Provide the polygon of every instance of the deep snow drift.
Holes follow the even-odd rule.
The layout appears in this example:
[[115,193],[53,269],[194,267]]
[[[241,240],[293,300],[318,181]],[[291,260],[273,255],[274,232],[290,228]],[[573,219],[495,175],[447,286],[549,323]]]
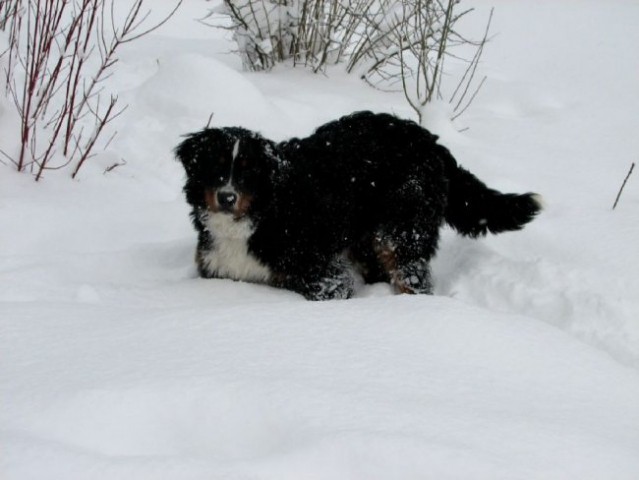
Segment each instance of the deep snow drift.
[[[401,95],[375,91],[336,68],[323,75],[280,67],[268,74],[243,74],[227,33],[194,22],[208,10],[210,2],[192,0],[161,30],[123,49],[119,69],[108,84],[129,107],[108,150],[91,161],[74,183],[62,172],[50,172],[40,184],[0,164],[0,478],[5,479],[267,479],[532,478],[633,479],[639,477],[639,189],[635,171],[614,213],[611,204],[639,146],[635,133],[639,96],[636,86],[639,6],[621,1],[473,2],[483,14],[495,4],[494,38],[486,50],[482,67],[489,80],[471,108],[454,125],[447,121],[445,104],[434,107],[426,122],[461,163],[493,187],[508,191],[537,191],[544,195],[547,210],[523,231],[479,240],[463,239],[446,230],[434,265],[435,297],[392,296],[387,285],[361,286],[355,300],[311,304],[295,294],[262,286],[196,278],[192,260],[195,239],[181,194],[183,172],[170,153],[182,134],[203,127],[214,111],[214,125],[243,125],[277,139],[307,134],[318,124],[360,108],[414,117]],[[10,103],[0,99],[0,148],[13,151],[16,124]],[[104,168],[124,159],[126,164],[103,175]],[[482,14],[468,28],[481,28]]]

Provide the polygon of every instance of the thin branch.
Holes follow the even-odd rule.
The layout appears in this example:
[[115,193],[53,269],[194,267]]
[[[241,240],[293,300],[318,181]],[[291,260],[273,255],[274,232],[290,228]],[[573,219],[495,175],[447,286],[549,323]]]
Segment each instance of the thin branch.
[[127,163],[125,159],[121,159],[123,160],[120,162],[116,162],[111,165],[104,170],[103,174],[105,174],[109,173],[115,169],[115,168],[126,165]]
[[625,187],[626,184],[634,169],[635,164],[634,161],[631,165],[629,170],[625,178],[617,195],[614,203],[612,209],[613,210],[615,209],[618,203],[621,196],[622,192]]
[[461,116],[469,107],[472,103],[482,87],[488,76],[484,76],[477,87],[474,92],[465,106],[452,116],[451,120],[454,120]]
[[210,128],[211,122],[214,116],[214,112],[212,112],[209,117],[207,122],[205,128],[206,129]]

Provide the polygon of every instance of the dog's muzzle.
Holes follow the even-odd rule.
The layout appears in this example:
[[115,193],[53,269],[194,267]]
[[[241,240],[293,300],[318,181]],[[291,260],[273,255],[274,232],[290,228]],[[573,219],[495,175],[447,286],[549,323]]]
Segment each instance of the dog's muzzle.
[[228,212],[232,212],[236,203],[238,198],[237,194],[230,192],[225,192],[221,191],[217,193],[217,202],[221,211]]

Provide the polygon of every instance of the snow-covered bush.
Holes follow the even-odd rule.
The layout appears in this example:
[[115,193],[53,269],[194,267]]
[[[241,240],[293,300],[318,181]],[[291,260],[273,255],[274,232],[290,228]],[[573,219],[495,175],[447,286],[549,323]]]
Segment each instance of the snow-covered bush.
[[[456,32],[456,23],[474,9],[456,10],[462,0],[348,0],[338,1],[316,0],[226,0],[218,11],[231,17],[231,28],[246,70],[269,70],[277,63],[289,60],[295,65],[300,63],[317,71],[332,63],[344,62],[348,72],[356,72],[370,84],[383,89],[402,88],[409,103],[421,118],[424,106],[436,98],[442,98],[441,85],[445,60],[450,57],[466,63],[466,68],[449,100],[454,105],[453,112],[455,116],[464,111],[483,82],[471,89],[479,60],[486,42],[490,19],[482,39],[474,41]],[[454,49],[461,47],[474,46],[474,52],[468,59]]]
[[229,15],[232,22],[232,29],[244,67],[248,70],[269,70],[277,63],[291,59],[296,64],[301,63],[318,71],[327,63],[339,61],[341,53],[340,48],[349,17],[349,2],[321,0],[225,0],[222,6],[213,12]]
[[119,106],[117,96],[103,93],[102,81],[113,73],[119,47],[136,39],[157,28],[172,16],[183,0],[177,0],[176,6],[163,20],[148,28],[143,25],[150,12],[141,11],[145,0],[133,0],[115,5],[115,0],[0,0],[0,28],[7,33],[9,48],[0,54],[6,56],[3,76],[5,94],[13,101],[20,118],[20,136],[17,151],[3,152],[15,165],[18,171],[31,171],[39,181],[45,171],[67,167],[72,168],[72,178],[98,148],[107,146],[115,133],[107,134],[109,123],[122,113],[126,107]]

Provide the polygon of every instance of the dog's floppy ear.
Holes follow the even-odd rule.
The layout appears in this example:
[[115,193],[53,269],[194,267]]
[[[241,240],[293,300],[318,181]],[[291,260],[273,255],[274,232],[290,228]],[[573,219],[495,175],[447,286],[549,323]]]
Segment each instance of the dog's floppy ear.
[[181,142],[174,150],[176,157],[182,164],[189,178],[193,177],[196,171],[201,149],[200,147],[205,131],[198,132],[186,135],[186,139]]

